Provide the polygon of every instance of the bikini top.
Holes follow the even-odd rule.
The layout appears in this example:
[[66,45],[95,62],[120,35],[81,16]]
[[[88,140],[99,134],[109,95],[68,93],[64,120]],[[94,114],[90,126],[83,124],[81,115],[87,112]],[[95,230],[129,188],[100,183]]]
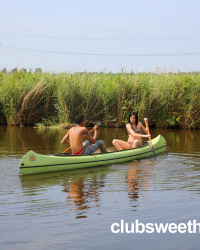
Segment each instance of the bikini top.
[[[141,128],[135,128],[135,130],[132,126],[132,125],[131,123],[132,130],[136,133],[137,133],[141,134]],[[128,136],[130,134],[131,134],[127,129]]]

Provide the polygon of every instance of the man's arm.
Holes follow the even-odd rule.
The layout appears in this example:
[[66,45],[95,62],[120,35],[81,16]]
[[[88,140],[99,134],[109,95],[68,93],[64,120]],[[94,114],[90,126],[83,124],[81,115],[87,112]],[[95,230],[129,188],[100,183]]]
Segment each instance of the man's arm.
[[63,138],[61,141],[61,144],[70,144],[69,140],[68,142],[67,140],[69,136],[69,132],[67,132],[67,133]]
[[96,142],[97,134],[97,128],[93,127],[95,128],[94,132],[94,136],[92,138],[91,133],[90,135],[87,128],[85,128],[86,130],[85,131],[85,135],[89,142],[93,144]]
[[95,125],[93,129],[94,129],[94,134],[93,138],[95,141],[96,143],[97,135],[98,125]]

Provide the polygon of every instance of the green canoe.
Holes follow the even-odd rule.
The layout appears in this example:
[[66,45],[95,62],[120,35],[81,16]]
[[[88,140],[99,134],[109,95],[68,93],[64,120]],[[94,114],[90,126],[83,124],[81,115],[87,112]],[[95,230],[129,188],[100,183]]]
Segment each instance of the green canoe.
[[[75,156],[68,154],[43,155],[33,152],[35,151],[30,151],[24,155],[20,163],[20,170],[22,174],[33,174],[49,172],[58,171],[77,169],[81,168],[94,167],[105,165],[120,163],[133,160],[140,159],[147,157],[152,156],[151,146],[147,141],[144,145],[138,148],[125,150],[121,151],[113,151],[105,153],[98,153],[91,155],[81,155]],[[166,147],[166,139],[160,135],[153,139],[152,140],[153,145],[155,154],[158,154],[165,151]]]

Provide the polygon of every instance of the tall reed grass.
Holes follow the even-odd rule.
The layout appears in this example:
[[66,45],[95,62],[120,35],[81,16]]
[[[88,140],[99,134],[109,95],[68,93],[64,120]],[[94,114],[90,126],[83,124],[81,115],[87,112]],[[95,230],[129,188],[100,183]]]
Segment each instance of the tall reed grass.
[[116,74],[94,73],[77,73],[73,74],[67,73],[58,74],[48,73],[33,73],[15,72],[14,74],[8,73],[4,74],[0,72],[0,124],[7,123],[7,125],[29,125],[40,124],[47,125],[69,123],[74,123],[74,117],[79,113],[84,114],[89,124],[98,121],[103,121],[103,126],[111,126],[122,127],[126,124],[128,115],[130,111],[138,111],[140,120],[144,115],[148,117],[150,125],[166,128],[173,127],[177,127],[185,129],[200,129],[200,75],[192,73],[164,74],[142,73],[136,74],[120,73]]

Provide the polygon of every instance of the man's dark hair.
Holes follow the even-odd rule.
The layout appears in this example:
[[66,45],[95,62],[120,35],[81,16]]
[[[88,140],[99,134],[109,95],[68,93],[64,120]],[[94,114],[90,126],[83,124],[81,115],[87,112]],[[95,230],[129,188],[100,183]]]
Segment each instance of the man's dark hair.
[[80,124],[83,120],[84,122],[85,117],[81,114],[78,114],[75,118],[75,123],[78,124]]

